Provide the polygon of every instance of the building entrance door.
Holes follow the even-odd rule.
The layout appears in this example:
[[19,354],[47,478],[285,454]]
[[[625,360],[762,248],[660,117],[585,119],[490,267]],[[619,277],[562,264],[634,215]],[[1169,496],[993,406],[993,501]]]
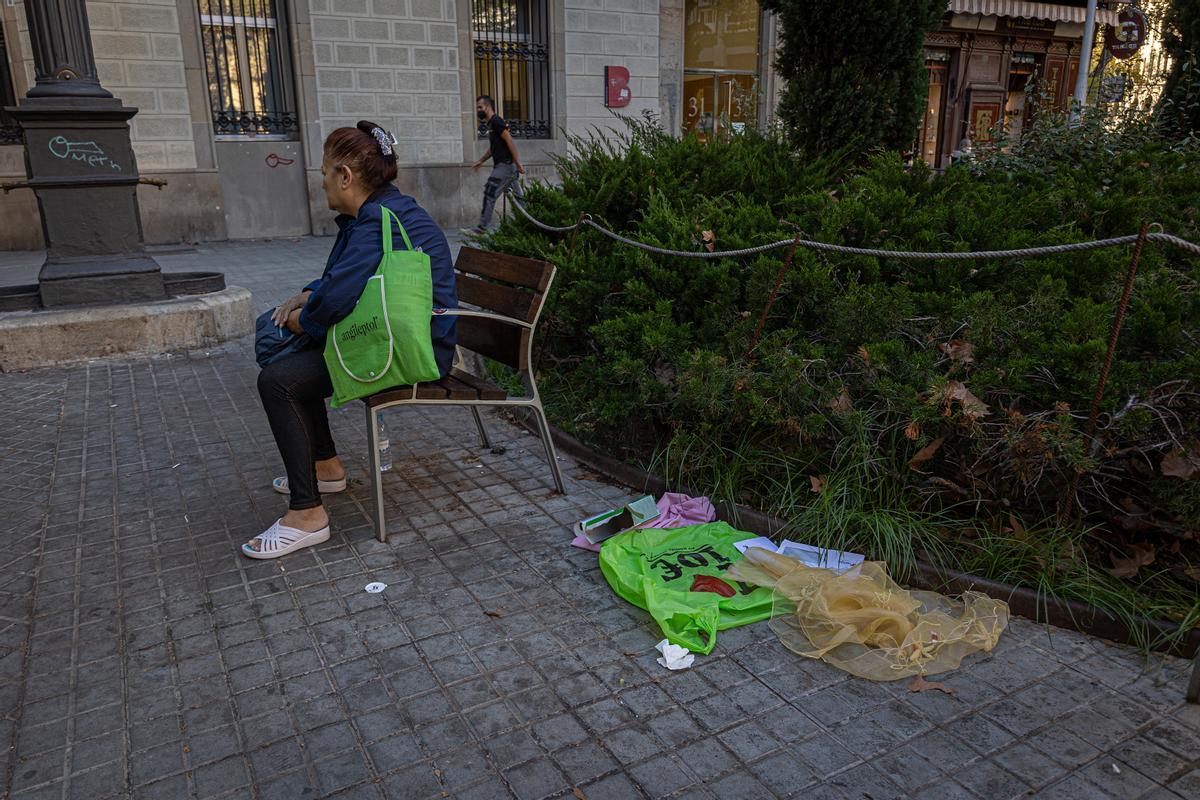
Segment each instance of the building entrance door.
[[738,133],[758,120],[760,26],[761,12],[756,0],[686,0],[685,8],[683,112],[683,131],[695,133],[702,138]]

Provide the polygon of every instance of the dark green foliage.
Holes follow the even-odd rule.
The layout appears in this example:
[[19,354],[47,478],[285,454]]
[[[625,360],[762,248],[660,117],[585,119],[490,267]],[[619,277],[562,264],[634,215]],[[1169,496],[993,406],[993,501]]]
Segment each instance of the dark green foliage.
[[[1081,506],[1086,523],[1101,529],[1084,543],[1101,571],[1136,538],[1166,549],[1184,532],[1181,555],[1160,558],[1162,566],[1196,564],[1197,494],[1158,469],[1173,443],[1200,437],[1200,285],[1196,259],[1174,250],[1146,247],[1102,410],[1097,447],[1089,447],[1082,432],[1130,254],[1128,247],[1045,258],[965,262],[882,259],[798,252],[756,348],[745,356],[786,249],[741,259],[700,260],[650,255],[584,229],[569,260],[569,236],[546,235],[512,216],[490,241],[499,250],[546,258],[560,267],[539,341],[540,383],[553,421],[612,455],[651,466],[683,485],[774,512],[795,523],[799,535],[842,540],[903,564],[921,551],[950,563],[987,561],[960,538],[939,548],[930,528],[1000,532],[1015,518],[1050,526],[1074,470],[1082,469]],[[712,230],[721,250],[792,238],[795,224],[815,241],[900,250],[998,250],[1135,234],[1143,218],[1199,242],[1200,149],[1166,143],[1146,129],[1062,128],[1051,160],[1034,143],[1049,140],[1048,129],[1034,130],[1030,145],[937,175],[904,168],[897,154],[878,154],[858,173],[846,175],[835,159],[801,160],[775,135],[753,133],[706,145],[637,124],[625,141],[575,141],[578,155],[561,162],[562,188],[531,187],[527,205],[547,223],[568,224],[583,210],[628,237],[684,251],[703,250],[702,232]],[[908,461],[940,438],[940,447],[914,469]],[[1047,113],[1037,125],[1060,125]],[[829,490],[814,495],[814,478]]]
[[1184,132],[1200,132],[1200,0],[1171,0],[1163,26],[1164,46],[1171,59],[1171,67],[1168,73],[1160,101],[1160,108],[1164,117]]
[[794,144],[810,156],[824,156],[847,146],[857,153],[876,147],[907,148],[912,144],[921,118],[927,86],[923,55],[924,35],[934,29],[947,8],[944,0],[760,0],[761,7],[777,14],[781,28],[781,45],[775,67],[788,84],[778,109]]

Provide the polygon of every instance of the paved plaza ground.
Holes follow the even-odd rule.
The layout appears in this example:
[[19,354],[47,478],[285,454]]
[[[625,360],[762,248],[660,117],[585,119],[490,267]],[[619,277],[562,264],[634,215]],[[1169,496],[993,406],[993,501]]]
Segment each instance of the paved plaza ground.
[[[631,495],[563,459],[569,494],[556,496],[536,438],[494,416],[488,426],[507,452],[482,451],[466,409],[388,411],[395,467],[386,480],[390,541],[380,545],[371,534],[362,413],[355,404],[332,413],[333,430],[351,477],[351,490],[330,500],[335,533],[327,544],[275,561],[250,561],[237,548],[285,510],[269,481],[283,471],[256,394],[251,338],[211,351],[0,376],[0,798],[396,798],[845,798],[1200,798],[1200,708],[1183,704],[1188,664],[1178,659],[1144,661],[1132,649],[1016,619],[993,653],[974,657],[944,680],[956,693],[909,693],[903,683],[873,684],[785,651],[764,623],[721,633],[717,648],[688,671],[668,672],[655,663],[656,626],[608,590],[593,554],[569,547],[571,522]],[[319,273],[331,239],[204,245],[159,257],[169,270],[219,269],[254,293],[256,309],[266,309]],[[0,253],[0,282],[23,283],[37,274],[35,257]],[[389,584],[381,595],[362,591],[373,580]]]

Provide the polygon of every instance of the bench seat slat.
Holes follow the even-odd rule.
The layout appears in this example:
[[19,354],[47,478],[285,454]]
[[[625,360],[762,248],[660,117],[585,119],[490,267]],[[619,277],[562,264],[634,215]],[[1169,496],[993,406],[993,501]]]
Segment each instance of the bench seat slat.
[[[412,385],[406,385],[371,395],[363,399],[367,404],[373,407],[400,400],[412,399]],[[417,385],[417,391],[416,398],[421,399],[446,399],[449,391],[438,382],[425,382]]]
[[451,377],[473,388],[478,394],[480,400],[502,400],[507,398],[507,392],[490,381],[479,377],[454,367],[451,372]]

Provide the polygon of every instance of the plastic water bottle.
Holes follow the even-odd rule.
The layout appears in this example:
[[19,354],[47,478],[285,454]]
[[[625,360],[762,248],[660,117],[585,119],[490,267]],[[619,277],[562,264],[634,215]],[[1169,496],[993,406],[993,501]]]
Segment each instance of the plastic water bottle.
[[380,472],[385,472],[390,470],[392,466],[390,450],[390,443],[388,431],[384,420],[380,417],[378,423],[378,455]]

